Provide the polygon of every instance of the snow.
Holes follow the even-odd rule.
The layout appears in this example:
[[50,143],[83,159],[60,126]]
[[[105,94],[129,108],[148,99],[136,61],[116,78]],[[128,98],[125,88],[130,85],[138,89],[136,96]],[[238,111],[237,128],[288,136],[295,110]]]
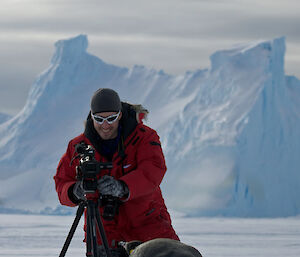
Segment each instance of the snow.
[[66,148],[69,140],[83,131],[84,121],[89,111],[90,96],[100,87],[109,87],[118,91],[123,101],[142,104],[151,112],[146,124],[157,130],[160,135],[168,169],[162,188],[168,207],[192,216],[213,216],[218,215],[248,217],[286,217],[300,214],[300,175],[299,171],[300,133],[300,81],[295,77],[285,75],[284,70],[285,38],[239,44],[230,49],[218,51],[211,56],[211,67],[207,69],[192,71],[176,76],[137,65],[131,68],[120,67],[106,63],[87,52],[88,44],[87,37],[82,35],[69,39],[58,41],[55,45],[56,49],[48,68],[40,74],[32,86],[26,104],[20,113],[0,125],[0,211],[5,212],[61,213],[69,211],[60,207],[54,187],[53,177],[59,160]]
[[[186,218],[173,215],[173,224],[182,242],[194,246],[206,257],[218,257],[222,256],[235,257],[250,257],[254,256],[261,257],[280,257],[284,256],[293,257],[298,257],[300,252],[300,218],[254,219],[238,218]],[[0,256],[21,257],[28,256],[43,257],[47,256],[51,257],[58,256],[74,219],[74,216],[18,215],[14,215],[0,214]],[[82,222],[82,218],[69,247],[66,257],[71,256],[76,257],[85,256],[85,245],[82,241],[83,237]]]

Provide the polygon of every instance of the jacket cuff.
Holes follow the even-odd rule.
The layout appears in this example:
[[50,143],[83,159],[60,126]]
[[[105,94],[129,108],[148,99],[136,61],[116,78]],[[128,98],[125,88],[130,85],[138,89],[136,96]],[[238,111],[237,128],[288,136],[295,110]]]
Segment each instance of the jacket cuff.
[[73,191],[75,184],[75,183],[69,187],[68,190],[68,196],[71,201],[75,204],[77,205],[83,200],[78,199],[74,194]]
[[72,207],[76,206],[77,205],[76,203],[72,201],[72,197],[70,193],[69,192],[70,187],[73,187],[75,183],[73,182],[75,181],[69,181],[71,182],[67,182],[62,189],[61,194],[60,192],[60,197],[59,197],[61,204],[66,205]]

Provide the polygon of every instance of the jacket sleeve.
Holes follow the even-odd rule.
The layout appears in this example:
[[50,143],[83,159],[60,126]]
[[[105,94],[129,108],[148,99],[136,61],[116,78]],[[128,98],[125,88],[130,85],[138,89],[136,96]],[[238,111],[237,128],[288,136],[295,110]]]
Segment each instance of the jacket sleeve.
[[159,188],[161,182],[165,174],[166,170],[166,166],[165,161],[160,142],[159,137],[155,131],[153,130],[150,135],[144,136],[140,143],[137,146],[136,156],[137,160],[137,168],[124,176],[120,177],[120,180],[124,181],[127,185],[129,189],[129,198],[126,200],[132,200],[139,197],[147,195],[152,193]]
[[58,165],[56,175],[54,176],[56,191],[57,191],[59,200],[62,205],[66,205],[72,207],[77,205],[70,199],[68,192],[69,188],[76,182],[76,173],[75,166],[70,164],[74,151],[71,141],[69,144],[66,152],[62,157]]

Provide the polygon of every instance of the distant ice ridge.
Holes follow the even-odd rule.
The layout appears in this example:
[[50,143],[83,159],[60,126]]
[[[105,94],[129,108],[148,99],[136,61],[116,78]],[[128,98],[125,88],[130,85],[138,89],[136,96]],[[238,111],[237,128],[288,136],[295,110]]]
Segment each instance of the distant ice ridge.
[[89,111],[90,97],[95,90],[101,87],[110,87],[118,91],[122,99],[134,103],[141,103],[150,110],[148,125],[156,129],[161,137],[168,168],[162,187],[169,208],[191,215],[212,215],[268,217],[296,215],[300,213],[300,175],[299,170],[300,132],[300,82],[297,78],[284,75],[285,38],[281,38],[234,46],[228,50],[219,51],[211,56],[211,69],[198,70],[175,76],[141,66],[135,66],[129,69],[108,64],[86,52],[88,44],[86,36],[81,35],[74,38],[58,41],[55,45],[56,49],[49,68],[40,75],[33,85],[26,104],[20,113],[5,123],[0,124],[0,204],[2,211],[25,211],[61,213],[67,211],[59,206],[52,179],[59,159],[64,152],[70,139],[83,131],[84,121]]

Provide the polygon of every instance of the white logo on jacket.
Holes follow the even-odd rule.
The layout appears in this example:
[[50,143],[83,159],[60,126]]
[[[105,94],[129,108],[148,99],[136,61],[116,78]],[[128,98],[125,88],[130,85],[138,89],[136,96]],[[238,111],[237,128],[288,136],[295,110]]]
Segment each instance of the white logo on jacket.
[[123,168],[126,169],[130,167],[132,165],[130,164],[126,164],[128,165],[124,165]]

